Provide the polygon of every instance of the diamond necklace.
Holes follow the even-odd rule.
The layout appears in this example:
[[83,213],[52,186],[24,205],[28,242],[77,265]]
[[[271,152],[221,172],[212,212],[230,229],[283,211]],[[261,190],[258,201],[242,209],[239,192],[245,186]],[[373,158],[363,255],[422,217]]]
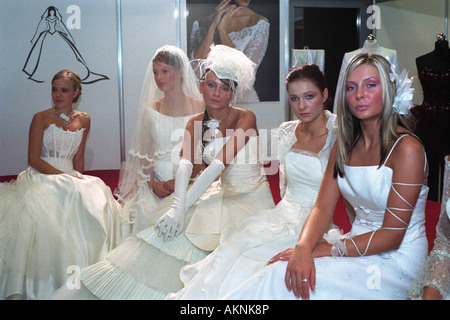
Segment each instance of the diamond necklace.
[[67,116],[66,114],[62,112],[58,112],[55,108],[54,106],[53,109],[56,115],[57,115],[63,120],[63,124],[65,127],[69,127],[71,123],[71,121],[73,117],[74,110],[72,110]]

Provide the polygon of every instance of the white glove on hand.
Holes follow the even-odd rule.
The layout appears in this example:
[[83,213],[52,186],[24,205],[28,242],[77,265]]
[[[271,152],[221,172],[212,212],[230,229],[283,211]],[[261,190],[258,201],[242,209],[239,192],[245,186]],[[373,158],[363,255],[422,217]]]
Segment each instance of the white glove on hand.
[[164,241],[178,235],[182,231],[184,222],[184,214],[181,210],[175,209],[173,205],[157,222],[157,226],[160,230],[159,231],[158,236],[164,235]]
[[186,198],[186,210],[188,210],[195,202],[206,190],[224,170],[225,166],[222,161],[218,159],[214,159],[212,163],[207,167],[197,179],[190,189],[188,190]]
[[156,227],[160,229],[158,235],[164,234],[164,240],[178,235],[183,230],[185,207],[187,186],[188,186],[190,178],[193,168],[193,164],[189,160],[181,159],[177,171],[175,179],[174,197],[172,206],[162,217],[157,220]]

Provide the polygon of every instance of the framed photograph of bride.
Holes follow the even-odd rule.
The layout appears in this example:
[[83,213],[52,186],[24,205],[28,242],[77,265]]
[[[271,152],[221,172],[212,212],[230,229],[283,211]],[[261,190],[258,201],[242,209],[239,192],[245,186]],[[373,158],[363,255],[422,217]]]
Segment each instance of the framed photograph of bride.
[[269,101],[280,101],[280,1],[276,0],[186,0],[186,9],[188,13],[186,19],[187,52],[190,59],[203,59],[211,44],[228,44],[245,53],[256,65],[256,76],[253,90],[245,94],[238,103],[255,103]]

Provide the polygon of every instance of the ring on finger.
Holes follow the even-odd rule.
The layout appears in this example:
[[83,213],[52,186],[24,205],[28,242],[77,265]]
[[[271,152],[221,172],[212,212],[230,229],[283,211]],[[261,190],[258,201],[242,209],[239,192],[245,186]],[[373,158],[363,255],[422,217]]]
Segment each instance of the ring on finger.
[[300,281],[304,282],[308,282],[309,280],[305,278]]

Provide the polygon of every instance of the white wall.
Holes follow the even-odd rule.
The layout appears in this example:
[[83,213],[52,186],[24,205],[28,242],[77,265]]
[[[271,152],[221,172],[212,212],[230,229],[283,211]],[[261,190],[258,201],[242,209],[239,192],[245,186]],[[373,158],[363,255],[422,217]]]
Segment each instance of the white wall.
[[414,76],[413,85],[415,92],[413,102],[416,104],[421,104],[423,97],[421,85],[417,77],[417,68],[415,63],[415,59],[434,50],[437,33],[445,33],[445,0],[396,0],[380,3],[382,25],[380,29],[376,31],[376,36],[380,46],[397,50],[400,66],[409,70],[409,76]]

